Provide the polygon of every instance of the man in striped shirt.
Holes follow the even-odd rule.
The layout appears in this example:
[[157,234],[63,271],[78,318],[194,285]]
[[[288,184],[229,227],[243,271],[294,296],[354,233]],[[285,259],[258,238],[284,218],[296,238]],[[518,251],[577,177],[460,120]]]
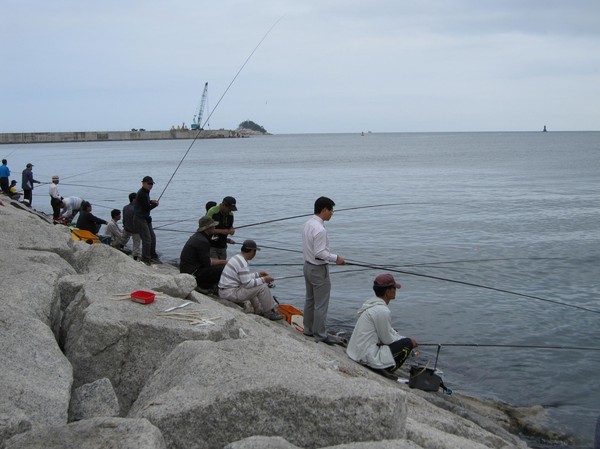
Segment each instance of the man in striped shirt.
[[276,313],[275,308],[275,302],[269,289],[268,284],[274,280],[267,272],[250,272],[248,262],[256,256],[256,252],[260,249],[253,240],[245,240],[241,248],[241,252],[229,259],[223,271],[218,285],[219,289],[219,297],[226,299],[239,304],[249,300],[254,308],[254,313],[264,316],[269,319],[274,321],[282,319],[282,316]]

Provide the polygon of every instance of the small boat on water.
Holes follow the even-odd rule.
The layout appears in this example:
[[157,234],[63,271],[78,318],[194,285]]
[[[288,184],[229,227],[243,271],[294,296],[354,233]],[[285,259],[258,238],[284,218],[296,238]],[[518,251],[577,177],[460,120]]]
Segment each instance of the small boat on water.
[[544,124],[543,131],[543,132],[547,132],[546,124],[545,126]]

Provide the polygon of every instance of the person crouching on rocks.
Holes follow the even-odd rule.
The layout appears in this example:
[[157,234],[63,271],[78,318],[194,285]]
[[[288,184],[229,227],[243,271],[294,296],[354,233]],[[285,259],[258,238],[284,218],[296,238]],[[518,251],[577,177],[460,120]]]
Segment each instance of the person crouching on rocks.
[[396,296],[396,290],[401,287],[391,274],[381,274],[375,278],[373,288],[375,295],[364,303],[358,312],[359,316],[347,348],[347,355],[353,360],[367,366],[377,373],[389,378],[398,379],[392,373],[398,369],[405,362],[412,350],[418,346],[417,342],[413,339],[402,336],[391,327],[391,313],[388,305]]
[[182,249],[180,256],[180,273],[187,273],[195,276],[198,288],[202,290],[206,290],[212,293],[216,293],[219,280],[222,272],[227,261],[218,259],[212,258],[210,254],[210,238],[217,224],[211,217],[205,216],[199,219],[199,223],[197,231],[190,237]]
[[16,180],[12,180],[10,184],[9,189],[10,198],[13,200],[19,200],[22,194],[18,192],[16,187],[17,183],[17,181]]
[[246,301],[250,301],[254,309],[254,313],[261,315],[273,321],[281,320],[283,317],[275,312],[275,301],[269,289],[268,284],[274,280],[267,272],[250,272],[248,262],[253,259],[260,248],[258,248],[256,242],[252,240],[245,240],[241,248],[241,252],[229,259],[221,275],[219,283],[219,297],[226,299],[238,304],[241,304]]

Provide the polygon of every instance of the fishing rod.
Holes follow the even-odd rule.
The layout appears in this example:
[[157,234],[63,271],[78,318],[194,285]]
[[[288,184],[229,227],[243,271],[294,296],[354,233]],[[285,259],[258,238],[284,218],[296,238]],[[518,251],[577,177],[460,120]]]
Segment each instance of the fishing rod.
[[59,184],[62,186],[69,186],[82,187],[94,189],[110,190],[114,191],[125,192],[131,192],[131,190],[129,190],[114,188],[102,186],[98,186],[81,184],[61,183]]
[[[370,270],[370,268],[361,268],[357,269],[352,269],[346,270],[332,271],[331,270],[330,275],[337,274],[344,274],[353,272],[357,272]],[[299,278],[304,277],[304,273],[300,275],[294,275],[279,277],[274,278],[275,281],[280,280]],[[256,267],[260,266],[261,265],[255,264],[252,265]]]
[[384,270],[398,273],[408,275],[438,280],[490,290],[516,296],[528,298],[551,303],[554,304],[600,314],[600,310],[589,309],[585,307],[540,297],[538,296],[521,293],[474,283],[436,276],[401,270],[387,266],[373,265],[346,260],[346,264],[349,265],[363,267],[369,267],[375,269]]
[[425,346],[436,346],[459,347],[470,347],[493,348],[508,348],[531,349],[556,350],[577,350],[596,351],[600,351],[600,348],[594,347],[584,347],[562,346],[533,345],[522,345],[500,344],[489,344],[467,343],[450,343],[446,344],[442,343],[419,343],[418,347]]
[[[342,208],[334,210],[337,213],[347,211],[364,209],[369,208],[374,208],[409,205],[424,204],[438,204],[440,203],[418,202],[405,202],[403,203],[390,203],[362,206],[358,206],[347,208]],[[273,219],[239,226],[234,229],[238,230],[244,228],[266,224],[283,221],[312,216],[315,213],[307,213],[298,215]],[[195,217],[193,218],[179,220],[154,228],[155,231],[164,227],[195,219]],[[462,205],[468,207],[474,207],[467,205]]]
[[192,147],[198,138],[202,130],[213,114],[239,75],[249,61],[262,43],[267,37],[276,25],[281,21],[284,16],[281,16],[269,29],[255,47],[242,65],[229,84],[204,122],[199,128],[193,140],[168,181],[158,199],[159,200],[161,199],[172,180],[190,151]]

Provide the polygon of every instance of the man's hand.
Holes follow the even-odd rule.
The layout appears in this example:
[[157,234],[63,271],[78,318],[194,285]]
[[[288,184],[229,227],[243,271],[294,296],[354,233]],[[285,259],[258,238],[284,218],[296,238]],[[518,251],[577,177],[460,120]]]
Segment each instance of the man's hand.
[[338,255],[335,263],[338,265],[344,265],[346,264],[345,259],[341,256]]

